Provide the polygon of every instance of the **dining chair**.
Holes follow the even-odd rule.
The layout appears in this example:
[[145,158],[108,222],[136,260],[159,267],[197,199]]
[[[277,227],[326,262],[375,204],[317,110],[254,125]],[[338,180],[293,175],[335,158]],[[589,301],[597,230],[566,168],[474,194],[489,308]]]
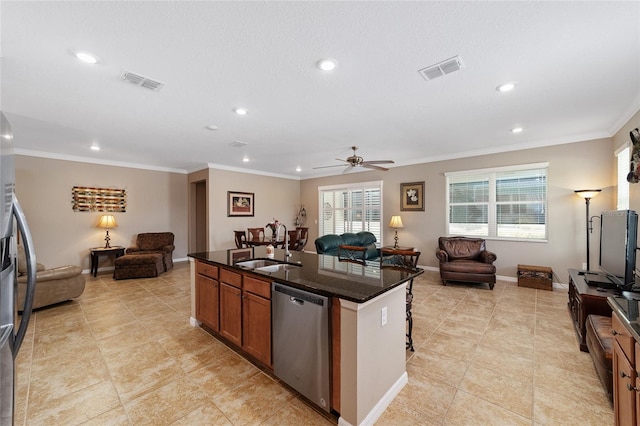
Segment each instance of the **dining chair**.
[[[417,263],[420,256],[421,252],[413,250],[407,250],[387,248],[381,248],[379,260],[381,268],[389,268],[415,271],[417,268]],[[406,348],[414,352],[412,333],[413,326],[412,311],[413,292],[412,294],[413,284],[413,277],[408,283],[406,293],[405,302],[406,320],[408,324],[406,338],[407,336]]]
[[248,228],[249,236],[251,241],[264,241],[265,239],[265,233],[264,228]]
[[247,242],[246,231],[242,231],[234,230],[234,235],[235,243],[237,248],[241,248],[248,247]]

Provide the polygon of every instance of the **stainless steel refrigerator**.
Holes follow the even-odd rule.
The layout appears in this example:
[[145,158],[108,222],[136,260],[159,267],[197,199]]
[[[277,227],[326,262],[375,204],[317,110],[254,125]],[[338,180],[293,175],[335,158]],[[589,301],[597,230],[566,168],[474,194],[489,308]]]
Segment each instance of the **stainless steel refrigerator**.
[[[36,282],[36,263],[31,236],[27,226],[26,219],[15,195],[15,178],[13,148],[13,134],[9,123],[4,114],[0,111],[0,185],[2,198],[0,212],[0,260],[2,265],[0,273],[0,425],[12,425],[14,417],[15,391],[15,360],[27,329],[30,318]],[[28,279],[24,306],[16,307],[17,283],[16,279],[17,269],[17,247],[16,238],[20,238],[26,254]],[[23,312],[19,317],[18,311]]]

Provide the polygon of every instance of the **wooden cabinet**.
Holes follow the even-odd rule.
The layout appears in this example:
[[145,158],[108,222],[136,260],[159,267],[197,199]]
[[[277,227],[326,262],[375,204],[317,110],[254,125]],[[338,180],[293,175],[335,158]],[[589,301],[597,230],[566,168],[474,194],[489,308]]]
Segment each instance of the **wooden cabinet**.
[[203,323],[215,331],[219,331],[219,294],[218,267],[199,262],[196,262],[196,318]]
[[245,290],[243,293],[242,316],[243,330],[243,341],[242,348],[247,352],[265,364],[271,367],[271,312],[270,289],[270,282],[259,280],[249,276],[245,276]]
[[220,269],[220,329],[220,334],[238,346],[242,346],[242,319],[241,315],[242,305],[242,275],[225,269]]
[[637,425],[637,414],[636,407],[638,403],[639,396],[636,390],[637,375],[635,370],[636,362],[636,348],[637,344],[623,324],[617,313],[613,313],[612,318],[612,332],[614,336],[613,355],[614,406],[615,424],[618,426],[627,426]]
[[268,367],[272,367],[271,344],[271,282],[246,273],[240,273],[231,269],[221,268],[201,262],[196,262],[196,318],[230,342]]
[[612,311],[607,301],[607,297],[616,295],[614,290],[597,291],[597,287],[587,285],[582,275],[578,275],[578,270],[569,269],[569,289],[568,293],[569,297],[568,305],[572,318],[576,335],[578,339],[580,350],[584,352],[588,352],[586,341],[586,317],[591,314],[606,316],[610,316]]

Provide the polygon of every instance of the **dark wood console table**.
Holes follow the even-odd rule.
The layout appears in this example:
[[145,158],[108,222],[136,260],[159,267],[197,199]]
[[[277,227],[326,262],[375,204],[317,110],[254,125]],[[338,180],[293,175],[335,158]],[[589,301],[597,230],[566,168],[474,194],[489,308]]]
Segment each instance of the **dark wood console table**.
[[613,289],[611,290],[598,291],[596,287],[587,285],[584,279],[584,275],[579,275],[577,269],[569,269],[569,276],[568,305],[581,351],[588,352],[586,341],[586,319],[589,314],[593,314],[607,316],[611,316],[612,310],[607,301],[607,297],[619,296],[620,292]]
[[103,255],[105,256],[114,255],[116,258],[125,255],[125,248],[120,246],[115,246],[113,247],[105,248],[99,247],[90,249],[91,263],[91,269],[90,273],[95,277],[97,276],[98,265],[99,261],[99,257]]

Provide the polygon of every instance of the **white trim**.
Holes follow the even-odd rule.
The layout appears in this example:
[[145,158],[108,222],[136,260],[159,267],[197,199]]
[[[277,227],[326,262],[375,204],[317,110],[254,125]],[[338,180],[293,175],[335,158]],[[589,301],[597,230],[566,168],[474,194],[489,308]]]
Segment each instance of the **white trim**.
[[282,174],[268,172],[256,170],[224,165],[220,164],[212,163],[207,163],[207,167],[210,169],[213,169],[229,171],[247,174],[251,174],[265,176],[281,178],[295,180],[301,180],[301,176],[294,176]]
[[627,141],[617,149],[614,152],[614,156],[616,156],[617,157],[623,150],[628,148],[631,147],[631,143],[628,141]]
[[[375,405],[358,426],[365,426],[374,425],[395,398],[408,382],[408,375],[406,370],[391,387]],[[338,425],[345,426],[353,426],[341,416],[338,420]]]
[[190,317],[189,320],[189,324],[193,327],[199,327],[202,323],[196,319],[192,317]]
[[549,168],[549,162],[544,162],[540,163],[536,163],[507,166],[486,168],[480,169],[460,171],[450,172],[445,172],[444,176],[470,175],[477,174],[500,172],[513,171],[532,169]]
[[28,150],[16,148],[13,152],[18,155],[61,160],[95,164],[129,168],[166,172],[184,174],[188,174],[187,170],[183,169],[170,168],[118,161],[106,160],[84,157],[38,151]]

